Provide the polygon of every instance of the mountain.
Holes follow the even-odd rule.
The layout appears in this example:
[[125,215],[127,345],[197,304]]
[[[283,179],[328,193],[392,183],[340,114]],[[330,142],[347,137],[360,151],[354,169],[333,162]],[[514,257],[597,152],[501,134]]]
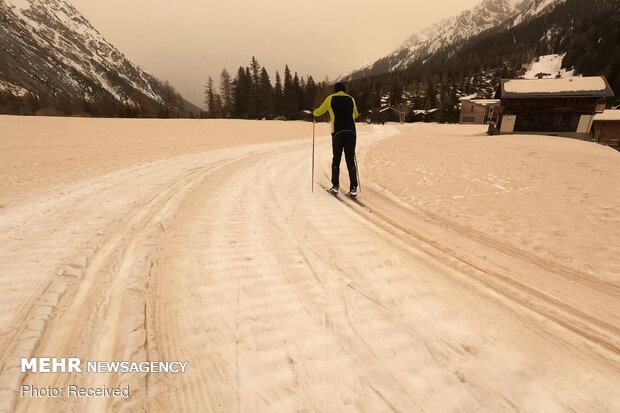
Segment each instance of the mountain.
[[[397,70],[388,70],[370,75],[359,73],[349,83],[348,90],[357,97],[359,111],[368,111],[387,106],[408,108],[412,110],[439,109],[438,120],[447,122],[458,121],[459,98],[473,94],[492,97],[501,78],[529,77],[544,73],[554,76],[605,75],[616,94],[620,94],[620,27],[620,0],[535,0],[519,13],[496,26],[469,37],[444,44],[432,52],[416,57]],[[613,105],[620,103],[620,96],[608,102]]]
[[[13,112],[19,104],[19,111],[24,112],[24,105],[29,102],[35,108],[25,108],[26,112],[53,107],[53,113],[72,114],[84,113],[105,116],[125,115],[146,116],[186,116],[191,112],[197,113],[201,110],[180,97],[169,84],[164,83],[131,62],[93,27],[86,18],[69,3],[63,0],[0,0],[0,93],[13,98]],[[10,102],[4,103],[5,112],[11,112]]]
[[[466,40],[522,14],[530,9],[537,0],[484,0],[472,9],[467,10],[452,18],[446,19],[412,34],[403,44],[391,53],[375,62],[341,77],[342,79],[347,80],[378,74],[391,71],[404,69],[415,60],[422,59],[444,48]],[[558,0],[543,0],[547,2]]]

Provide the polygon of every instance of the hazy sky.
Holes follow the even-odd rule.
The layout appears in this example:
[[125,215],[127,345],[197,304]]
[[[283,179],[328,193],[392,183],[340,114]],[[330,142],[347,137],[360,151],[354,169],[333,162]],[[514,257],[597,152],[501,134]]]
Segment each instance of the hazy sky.
[[281,0],[230,1],[207,0],[68,0],[85,15],[104,37],[118,48],[131,60],[162,80],[169,80],[181,94],[194,103],[202,106],[203,86],[210,75],[218,82],[222,68],[226,68],[234,75],[240,65],[247,66],[252,56],[256,56],[260,64],[268,69],[273,81],[276,69],[282,73],[285,64],[302,76],[312,75],[316,80],[323,80],[326,75],[331,79],[383,56],[392,51],[414,32],[443,18],[452,16],[476,4],[481,0],[385,0],[381,1],[351,0],[316,1]]

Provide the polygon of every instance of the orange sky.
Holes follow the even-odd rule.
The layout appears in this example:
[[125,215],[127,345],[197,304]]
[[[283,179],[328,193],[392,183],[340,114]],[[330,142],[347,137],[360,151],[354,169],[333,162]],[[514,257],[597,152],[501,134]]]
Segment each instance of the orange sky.
[[318,1],[278,0],[244,1],[180,0],[68,0],[88,18],[104,37],[121,50],[128,58],[163,80],[168,79],[188,100],[201,105],[203,87],[208,76],[217,79],[224,66],[233,74],[240,65],[248,65],[253,54],[268,69],[273,79],[276,70],[282,71],[285,64],[302,76],[309,74],[322,81],[326,76],[332,78],[368,63],[390,52],[414,32],[445,17],[451,16],[476,4],[480,0],[442,0],[428,1],[412,0],[356,1],[350,0]]

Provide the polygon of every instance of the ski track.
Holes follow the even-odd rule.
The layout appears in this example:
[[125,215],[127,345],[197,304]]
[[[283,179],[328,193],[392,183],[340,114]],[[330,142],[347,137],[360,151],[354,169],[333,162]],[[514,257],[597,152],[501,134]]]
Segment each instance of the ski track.
[[[312,192],[307,140],[214,150],[127,168],[78,184],[52,198],[0,214],[0,265],[10,277],[0,287],[12,293],[0,298],[0,411],[178,411],[223,412],[324,411],[615,411],[620,405],[616,389],[620,373],[619,316],[603,311],[618,305],[617,287],[610,289],[574,271],[529,255],[499,241],[390,202],[367,184],[360,195],[372,213],[342,196],[340,203],[317,185]],[[187,374],[20,374],[20,356],[76,356],[84,360],[188,360]],[[74,384],[89,386],[131,385],[131,399],[72,399],[20,398],[16,391],[22,383],[41,387]],[[397,131],[380,128],[361,136],[360,154]],[[328,165],[328,141],[319,139],[317,165]],[[580,304],[570,297],[570,284],[579,284],[584,302]],[[554,281],[554,288],[530,275],[541,273]],[[314,178],[328,183],[325,167]]]

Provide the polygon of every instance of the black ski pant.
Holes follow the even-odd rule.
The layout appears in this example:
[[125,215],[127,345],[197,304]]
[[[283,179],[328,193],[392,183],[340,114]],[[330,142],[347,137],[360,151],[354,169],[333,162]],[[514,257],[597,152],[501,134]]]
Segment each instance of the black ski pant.
[[356,132],[347,130],[332,134],[333,162],[332,160],[332,185],[339,188],[339,178],[340,166],[343,150],[348,170],[351,188],[357,188],[358,184],[355,158],[356,136]]

